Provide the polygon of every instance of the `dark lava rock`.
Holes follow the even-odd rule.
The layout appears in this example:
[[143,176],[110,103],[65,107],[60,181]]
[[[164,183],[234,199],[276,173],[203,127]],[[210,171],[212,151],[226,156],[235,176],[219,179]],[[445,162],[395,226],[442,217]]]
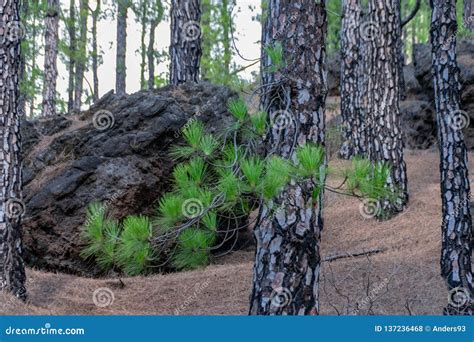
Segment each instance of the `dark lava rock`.
[[24,163],[24,194],[26,206],[26,214],[24,220],[25,259],[30,265],[50,270],[89,275],[97,274],[98,270],[83,260],[79,254],[83,247],[80,237],[80,226],[85,222],[85,209],[91,202],[111,200],[108,210],[119,219],[131,214],[145,213],[151,214],[156,201],[169,187],[169,178],[173,163],[168,156],[169,146],[180,141],[180,130],[190,118],[195,117],[204,122],[213,131],[219,130],[228,125],[231,119],[226,109],[227,100],[234,95],[229,89],[205,83],[184,85],[177,87],[167,87],[153,91],[142,91],[126,96],[116,96],[112,91],[99,100],[90,110],[74,116],[61,116],[24,123],[22,127]]

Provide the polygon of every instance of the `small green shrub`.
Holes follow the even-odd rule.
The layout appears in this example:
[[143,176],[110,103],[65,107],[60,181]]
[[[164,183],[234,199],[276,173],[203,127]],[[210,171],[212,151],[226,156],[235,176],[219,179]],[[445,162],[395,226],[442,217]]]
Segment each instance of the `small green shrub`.
[[[263,202],[271,204],[290,182],[299,184],[311,193],[315,202],[326,187],[325,180],[327,171],[325,147],[311,143],[296,147],[294,155],[287,159],[275,155],[261,156],[256,152],[268,128],[268,114],[261,112],[250,114],[243,99],[235,99],[228,102],[228,109],[235,119],[220,136],[209,133],[201,122],[192,120],[183,129],[184,144],[172,148],[171,155],[177,162],[172,174],[172,189],[158,201],[155,217],[151,219],[143,216],[129,216],[120,224],[106,218],[103,207],[97,204],[91,204],[84,230],[84,235],[87,246],[83,252],[84,257],[94,257],[102,268],[119,267],[125,274],[134,275],[146,273],[157,260],[166,260],[162,263],[177,269],[193,269],[207,265],[211,258],[210,251],[217,245],[219,231],[238,229],[238,218],[247,217],[254,206]],[[367,159],[355,158],[350,168],[345,171],[347,189],[336,189],[349,194],[377,199],[391,198],[391,191],[385,188],[391,168],[385,164],[372,165]],[[275,63],[279,65],[278,45],[272,53]],[[270,205],[269,211],[278,210]]]
[[81,251],[81,256],[86,259],[92,258],[103,271],[105,271],[115,268],[119,268],[127,275],[135,275],[145,273],[153,260],[153,252],[150,241],[151,239],[151,225],[148,217],[140,216],[130,216],[126,217],[122,224],[115,220],[107,218],[106,213],[106,207],[100,203],[93,203],[89,205],[86,213],[87,217],[86,222],[83,226],[81,236],[87,246]]

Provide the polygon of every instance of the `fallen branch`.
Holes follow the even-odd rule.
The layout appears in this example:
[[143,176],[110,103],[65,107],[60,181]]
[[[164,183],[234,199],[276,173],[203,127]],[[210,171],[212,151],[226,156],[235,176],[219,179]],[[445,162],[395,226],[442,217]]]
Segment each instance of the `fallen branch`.
[[331,262],[340,259],[354,257],[369,256],[375,254],[381,253],[385,251],[386,251],[386,249],[382,249],[378,248],[380,249],[375,249],[364,251],[353,253],[339,253],[332,255],[323,258],[323,262]]

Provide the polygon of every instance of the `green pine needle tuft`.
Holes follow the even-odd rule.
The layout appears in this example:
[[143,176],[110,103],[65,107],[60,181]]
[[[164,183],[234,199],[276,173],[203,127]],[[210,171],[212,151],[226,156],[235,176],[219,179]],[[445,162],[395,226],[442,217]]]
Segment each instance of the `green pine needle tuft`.
[[118,262],[124,272],[128,275],[132,276],[142,274],[146,271],[152,257],[152,249],[150,241],[151,235],[151,225],[149,219],[144,216],[128,216],[123,223],[123,231],[121,235],[120,243],[117,250],[117,256]]
[[234,98],[236,99],[231,99],[228,103],[228,110],[239,122],[243,123],[247,118],[248,112],[247,107],[243,99],[239,98]]

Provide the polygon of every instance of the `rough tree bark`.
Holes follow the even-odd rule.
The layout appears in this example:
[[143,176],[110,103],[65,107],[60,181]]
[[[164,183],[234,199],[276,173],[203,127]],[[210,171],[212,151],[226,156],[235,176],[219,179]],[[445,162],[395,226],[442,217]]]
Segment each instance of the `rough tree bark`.
[[22,184],[20,120],[19,115],[19,84],[20,62],[20,39],[14,32],[10,34],[11,30],[19,30],[19,0],[5,0],[0,3],[0,25],[1,29],[0,40],[0,136],[1,141],[0,150],[1,173],[0,178],[1,189],[0,196],[0,291],[10,292],[20,299],[26,299],[25,278],[25,273],[22,255],[21,217],[24,207],[22,200]]
[[361,23],[361,8],[359,0],[343,0],[341,31],[341,81],[340,85],[341,103],[342,128],[343,142],[339,153],[341,158],[349,159],[355,156],[365,154],[364,121],[357,99],[359,88],[359,77],[364,77],[363,72],[360,72],[362,55],[360,53],[361,40],[359,30]]
[[200,23],[201,15],[200,0],[171,0],[171,33],[170,56],[171,61],[170,70],[170,82],[173,86],[188,81],[195,82],[199,82],[200,62],[202,53],[201,42],[202,44]]
[[116,42],[117,46],[116,55],[116,92],[118,95],[122,95],[126,94],[126,51],[127,29],[127,20],[129,3],[127,2],[130,0],[117,0],[117,33]]
[[79,39],[77,48],[76,61],[75,80],[74,103],[74,108],[76,111],[80,111],[82,103],[83,87],[84,76],[86,67],[87,55],[87,25],[89,9],[89,0],[80,0],[79,27]]
[[92,61],[93,83],[93,101],[96,102],[99,98],[99,80],[98,76],[99,56],[98,46],[97,27],[99,16],[101,13],[101,0],[97,0],[96,6],[94,10],[91,10],[92,18]]
[[382,2],[375,0],[369,0],[369,22],[372,27],[372,37],[367,47],[370,60],[368,64],[368,77],[367,90],[368,98],[366,118],[368,155],[373,162],[385,162],[391,166],[391,173],[387,181],[387,187],[393,194],[395,198],[382,201],[382,215],[387,218],[401,211],[408,200],[406,165],[403,156],[404,145],[400,125],[399,90],[398,39],[401,26],[400,21],[399,0],[389,0]]
[[474,31],[474,0],[464,0],[464,24],[469,30]]
[[[324,144],[325,112],[325,102],[327,91],[325,71],[327,20],[324,2],[316,2],[312,0],[269,0],[262,37],[262,46],[270,46],[279,40],[283,48],[285,66],[277,71],[272,71],[270,58],[263,49],[262,68],[262,109],[268,112],[272,126],[266,140],[267,154],[280,156],[287,159],[295,158],[296,146],[308,143]],[[257,244],[253,280],[253,287],[250,303],[250,315],[314,315],[319,313],[319,296],[318,292],[320,265],[319,243],[321,231],[323,227],[322,212],[322,192],[313,199],[311,193],[315,185],[312,181],[302,182],[292,181],[275,200],[261,205],[255,232]]]
[[59,0],[47,0],[47,8],[45,14],[45,45],[44,68],[43,98],[42,107],[42,116],[49,116],[56,115],[56,86],[58,73],[57,68],[58,40],[59,15],[60,9],[60,5]]
[[462,291],[467,293],[469,298],[461,305],[448,305],[444,312],[450,314],[473,314],[473,271],[471,262],[473,245],[474,241],[473,236],[471,216],[469,208],[470,194],[470,186],[468,172],[467,152],[462,131],[463,125],[467,122],[467,113],[460,111],[460,94],[459,71],[456,58],[456,36],[457,28],[455,0],[432,0],[431,40],[432,48],[432,66],[434,77],[435,100],[437,116],[438,142],[440,153],[441,196],[442,200],[442,234],[441,273],[447,284],[450,291]]
[[69,39],[69,47],[68,76],[68,111],[72,111],[75,107],[74,99],[75,79],[76,56],[77,51],[76,24],[76,13],[75,2],[74,0],[70,0],[69,7],[69,19],[67,24],[67,28]]

